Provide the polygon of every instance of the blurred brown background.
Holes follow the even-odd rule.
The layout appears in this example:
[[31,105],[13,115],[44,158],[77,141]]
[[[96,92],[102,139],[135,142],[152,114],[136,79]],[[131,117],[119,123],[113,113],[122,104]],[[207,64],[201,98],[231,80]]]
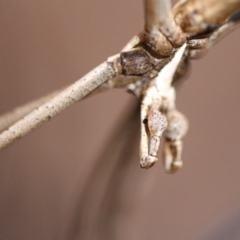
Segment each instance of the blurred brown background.
[[[128,118],[138,100],[121,90],[115,90],[92,97],[77,104],[39,129],[0,154],[0,240],[95,239],[167,240],[214,239],[240,239],[239,231],[240,227],[240,157],[240,134],[239,125],[240,119],[239,100],[240,51],[239,42],[240,33],[238,29],[213,48],[205,58],[193,62],[190,76],[179,89],[177,102],[179,109],[187,115],[190,122],[190,130],[185,140],[184,157],[184,168],[174,176],[165,174],[160,161],[151,169],[146,171],[139,168],[138,150],[139,138],[139,120]],[[1,78],[0,97],[0,113],[38,97],[75,81],[110,56],[118,52],[132,36],[143,28],[143,9],[141,1],[59,0],[52,1],[42,0],[0,0],[0,74]]]

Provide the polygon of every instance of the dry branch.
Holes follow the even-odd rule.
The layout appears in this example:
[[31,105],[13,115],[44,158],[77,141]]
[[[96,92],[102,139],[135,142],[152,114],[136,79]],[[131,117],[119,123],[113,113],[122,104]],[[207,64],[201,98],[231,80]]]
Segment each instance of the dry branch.
[[21,106],[19,106],[8,112],[1,115],[0,118],[0,133],[2,132],[9,127],[28,114],[41,105],[45,103],[59,93],[61,91],[55,91],[45,96],[27,103]]
[[7,130],[3,132],[0,136],[0,150],[8,146],[29,133],[64,110],[80,100],[90,93],[95,89],[106,81],[114,77],[115,76],[115,72],[112,66],[107,62],[103,63],[90,72],[85,76],[73,84],[46,103],[42,105],[32,112],[27,115],[21,120],[16,123]]

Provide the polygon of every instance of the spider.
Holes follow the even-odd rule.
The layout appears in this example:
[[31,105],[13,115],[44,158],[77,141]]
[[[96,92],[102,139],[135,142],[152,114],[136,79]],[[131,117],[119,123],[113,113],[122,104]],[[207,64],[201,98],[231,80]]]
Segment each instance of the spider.
[[115,71],[118,76],[110,80],[99,88],[105,89],[109,89],[113,87],[126,87],[128,92],[132,93],[141,99],[141,129],[140,152],[140,166],[147,169],[153,166],[158,160],[157,155],[161,137],[164,136],[163,160],[165,171],[169,173],[173,173],[180,169],[183,165],[182,158],[183,138],[186,134],[188,129],[188,122],[185,116],[177,110],[175,102],[176,100],[176,93],[173,82],[181,77],[187,72],[189,59],[196,59],[204,56],[207,50],[221,37],[225,34],[225,30],[229,28],[231,21],[219,28],[214,25],[207,24],[202,21],[198,24],[197,21],[197,14],[193,14],[188,18],[195,21],[193,34],[191,28],[188,33],[184,33],[181,27],[177,25],[173,15],[175,11],[175,19],[181,12],[181,8],[185,6],[188,1],[180,1],[175,7],[172,14],[170,0],[145,0],[145,17],[146,21],[144,30],[130,41],[120,54],[109,58],[108,62],[114,65]]
[[1,126],[2,122],[9,116],[0,118],[0,130],[8,129],[0,133],[0,150],[28,133],[79,100],[91,93],[105,91],[117,87],[125,88],[131,93],[141,99],[141,116],[140,167],[147,169],[154,165],[158,160],[157,155],[161,137],[164,136],[163,159],[165,171],[172,174],[183,166],[182,157],[183,139],[188,129],[188,122],[186,118],[176,107],[176,94],[174,82],[179,80],[187,72],[190,59],[196,59],[205,55],[209,48],[234,28],[239,21],[240,16],[239,12],[235,13],[240,6],[240,0],[217,1],[213,0],[202,0],[200,5],[196,0],[181,0],[171,9],[171,0],[144,0],[145,18],[145,28],[127,44],[120,53],[111,57],[84,77],[54,97],[42,105],[38,103],[26,107],[27,111],[23,110],[19,116],[17,111],[10,114],[15,119],[8,125]]
[[[128,91],[141,98],[141,129],[140,152],[140,166],[147,169],[154,165],[158,159],[157,155],[160,143],[160,139],[164,133],[165,142],[164,145],[164,154],[163,159],[166,171],[172,173],[178,170],[182,165],[181,152],[182,154],[182,139],[186,134],[188,127],[188,123],[186,117],[176,109],[175,100],[176,100],[175,88],[171,85],[175,74],[184,63],[187,48],[187,44],[185,43],[176,51],[170,59],[165,60],[154,59],[141,47],[137,47],[121,53],[120,56],[115,59],[110,58],[109,62],[115,61],[118,62],[121,57],[122,67],[121,72],[126,75],[118,75],[116,78],[109,81],[103,86],[100,87],[106,89],[113,87],[125,86]],[[139,73],[139,67],[136,68],[137,72],[136,73],[132,67],[135,65],[141,65]],[[151,72],[148,69],[148,65],[152,64]],[[141,76],[135,76],[132,74],[142,74]],[[128,64],[131,68],[132,69],[128,69]]]

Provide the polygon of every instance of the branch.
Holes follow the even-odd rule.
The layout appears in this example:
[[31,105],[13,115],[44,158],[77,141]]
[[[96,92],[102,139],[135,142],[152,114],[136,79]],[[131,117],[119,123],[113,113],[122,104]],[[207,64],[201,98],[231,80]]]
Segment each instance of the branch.
[[82,78],[58,94],[49,101],[27,115],[24,118],[17,122],[7,130],[0,134],[0,150],[4,149],[11,144],[25,136],[29,133],[43,124],[43,123],[49,121],[53,117],[60,113],[64,110],[72,105],[82,99],[103,83],[115,76],[115,71],[110,63],[105,62],[94,69]]
[[25,116],[41,105],[45,103],[52,98],[57,95],[60,91],[55,91],[45,96],[27,103],[21,106],[19,106],[8,112],[1,115],[0,118],[0,133],[12,125]]
[[213,33],[210,37],[209,40],[207,47],[207,48],[211,48],[213,45],[217,43],[221,40],[227,35],[231,32],[235,30],[235,29],[239,27],[240,23],[239,19],[238,21],[230,21],[226,23],[214,32]]

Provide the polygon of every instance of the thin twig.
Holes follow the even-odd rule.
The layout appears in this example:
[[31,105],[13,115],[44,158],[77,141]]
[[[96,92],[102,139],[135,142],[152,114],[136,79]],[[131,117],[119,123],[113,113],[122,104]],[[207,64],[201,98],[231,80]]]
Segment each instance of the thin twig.
[[99,86],[116,75],[112,65],[107,62],[103,63],[94,69],[85,76],[73,84],[46,103],[42,105],[19,121],[12,126],[7,130],[0,134],[0,150],[8,146],[26,135],[47,121],[83,98]]
[[52,98],[57,95],[60,91],[55,91],[45,96],[29,102],[17,107],[12,110],[5,113],[0,116],[0,133],[18,121],[38,107],[45,103]]
[[211,48],[214,44],[218,43],[223,38],[231,32],[240,26],[240,21],[229,21],[218,29],[210,36],[209,41],[207,47],[207,48]]

